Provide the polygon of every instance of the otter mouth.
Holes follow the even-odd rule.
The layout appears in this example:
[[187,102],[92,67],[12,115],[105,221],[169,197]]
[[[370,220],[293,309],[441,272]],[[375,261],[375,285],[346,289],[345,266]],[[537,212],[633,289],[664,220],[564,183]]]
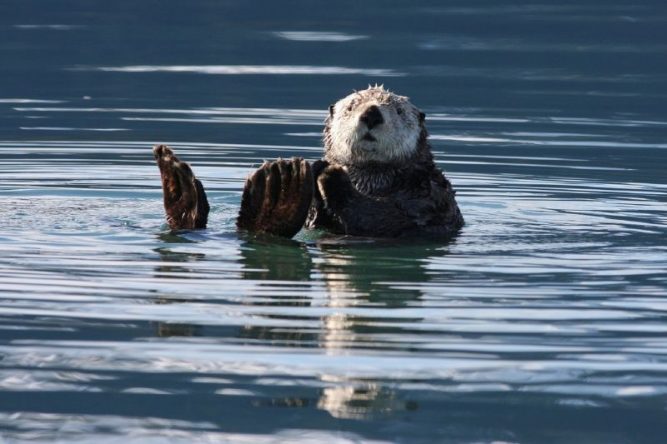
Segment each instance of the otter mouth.
[[377,140],[375,137],[370,134],[370,132],[368,132],[363,136],[362,140],[373,142],[376,142]]

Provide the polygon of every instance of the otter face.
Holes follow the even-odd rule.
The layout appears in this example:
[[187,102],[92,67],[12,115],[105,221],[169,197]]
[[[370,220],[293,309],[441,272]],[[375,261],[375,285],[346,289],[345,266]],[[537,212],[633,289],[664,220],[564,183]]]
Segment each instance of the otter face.
[[381,86],[369,87],[368,89],[351,94],[330,107],[330,112],[325,124],[324,140],[327,160],[342,164],[370,162],[397,162],[408,158],[415,152],[420,134],[423,126],[424,114],[410,102],[408,98],[391,93]]

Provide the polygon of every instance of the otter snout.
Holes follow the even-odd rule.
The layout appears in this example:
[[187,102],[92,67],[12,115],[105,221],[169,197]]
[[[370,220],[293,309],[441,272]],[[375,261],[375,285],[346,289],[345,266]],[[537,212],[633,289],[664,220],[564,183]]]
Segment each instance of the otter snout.
[[372,105],[364,111],[364,112],[359,118],[360,121],[365,123],[369,130],[376,126],[384,123],[384,119],[380,110],[376,105]]

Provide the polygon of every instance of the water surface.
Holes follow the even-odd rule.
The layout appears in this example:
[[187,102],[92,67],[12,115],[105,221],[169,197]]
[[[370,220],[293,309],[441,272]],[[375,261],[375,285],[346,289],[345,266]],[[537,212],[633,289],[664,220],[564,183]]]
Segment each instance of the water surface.
[[[0,221],[0,441],[119,442],[588,442],[611,443],[663,442],[667,429],[667,186],[664,169],[667,158],[667,63],[667,8],[661,3],[615,1],[603,6],[591,0],[569,4],[473,2],[338,2],[320,7],[308,2],[121,2],[25,0],[0,4]],[[314,160],[321,155],[320,134],[328,103],[375,82],[410,97],[426,114],[436,160],[454,184],[467,225],[452,242],[405,242],[339,238],[303,231],[292,241],[238,235],[233,226],[245,175],[267,158],[299,156]],[[213,211],[207,231],[171,233],[165,225],[158,171],[150,154],[153,143],[168,143],[192,165],[207,189]]]

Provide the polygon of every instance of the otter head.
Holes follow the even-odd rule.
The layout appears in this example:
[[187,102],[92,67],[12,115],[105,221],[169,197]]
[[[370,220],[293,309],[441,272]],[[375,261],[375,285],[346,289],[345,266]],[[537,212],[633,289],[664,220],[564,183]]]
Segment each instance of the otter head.
[[407,97],[396,95],[380,86],[370,87],[365,90],[356,92],[340,100],[329,107],[329,114],[325,122],[324,137],[325,157],[328,161],[344,165],[361,164],[368,162],[398,163],[411,157],[416,152],[420,135],[425,134],[424,119],[425,115],[409,101]]

